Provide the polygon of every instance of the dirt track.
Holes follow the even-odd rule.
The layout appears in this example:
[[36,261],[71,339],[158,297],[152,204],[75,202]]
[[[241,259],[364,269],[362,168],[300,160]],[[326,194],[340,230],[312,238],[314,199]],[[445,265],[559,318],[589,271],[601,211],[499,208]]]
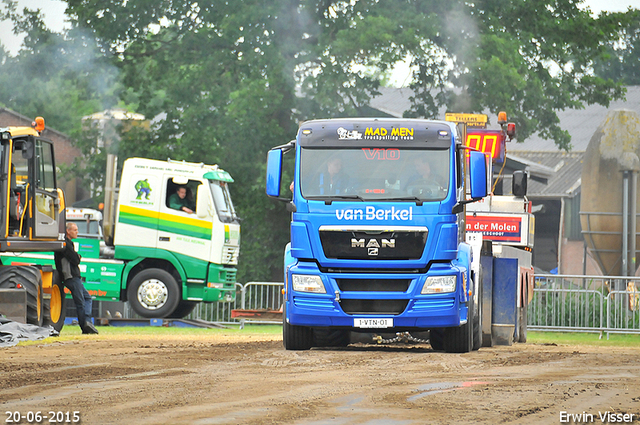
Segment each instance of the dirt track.
[[82,424],[402,424],[505,423],[510,424],[561,423],[561,412],[593,415],[593,419],[574,423],[603,423],[598,415],[607,412],[633,414],[632,423],[640,423],[640,349],[630,349],[522,344],[510,347],[483,348],[478,352],[459,355],[434,352],[428,344],[381,346],[358,344],[339,349],[299,352],[285,351],[278,337],[242,336],[222,337],[218,334],[207,335],[195,341],[184,338],[87,336],[71,342],[12,347],[0,350],[0,405],[4,424],[11,418],[7,411],[42,412],[44,418],[38,423],[49,423],[49,412],[79,412]]

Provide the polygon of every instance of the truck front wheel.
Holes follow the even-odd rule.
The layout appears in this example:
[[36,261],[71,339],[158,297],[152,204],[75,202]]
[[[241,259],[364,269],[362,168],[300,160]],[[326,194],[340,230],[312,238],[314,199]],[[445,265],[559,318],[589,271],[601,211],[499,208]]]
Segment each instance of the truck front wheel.
[[149,318],[162,318],[171,315],[175,310],[178,305],[181,298],[179,286],[174,277],[166,271],[161,269],[148,269],[142,271],[133,277],[127,289],[128,300],[133,310],[141,316]]
[[167,317],[171,318],[180,319],[185,317],[189,315],[195,308],[197,306],[198,302],[191,301],[187,301],[181,300],[175,310]]
[[350,341],[350,332],[347,330],[323,327],[324,328],[313,328],[314,342],[314,346],[319,347],[345,347],[349,345]]
[[444,350],[450,353],[463,353],[472,351],[474,344],[474,334],[473,330],[474,326],[474,317],[475,317],[473,300],[470,297],[469,302],[468,321],[463,325],[458,327],[446,328],[444,332],[443,340]]
[[283,313],[283,345],[286,350],[309,350],[313,344],[313,328],[300,326],[292,325],[287,322],[286,307],[286,302]]

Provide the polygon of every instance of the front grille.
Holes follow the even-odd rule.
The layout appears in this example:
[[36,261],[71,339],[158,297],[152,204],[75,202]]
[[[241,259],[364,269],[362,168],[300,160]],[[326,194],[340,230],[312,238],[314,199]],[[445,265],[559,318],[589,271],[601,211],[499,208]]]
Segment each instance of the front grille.
[[223,249],[223,254],[222,263],[225,264],[229,264],[233,265],[237,264],[238,260],[239,253],[239,249],[238,247],[228,246],[224,246]]
[[319,234],[324,253],[327,258],[340,259],[396,260],[413,260],[421,258],[425,247],[428,232],[426,228],[391,230],[361,229],[321,228]]
[[347,314],[392,314],[396,315],[401,314],[405,310],[409,300],[379,300],[359,299],[343,299],[340,303],[342,310]]
[[407,292],[411,279],[336,279],[336,282],[341,292]]
[[415,301],[412,309],[424,311],[429,310],[438,310],[449,309],[454,308],[455,304],[455,296],[453,295],[446,298],[439,298],[420,299]]
[[235,283],[236,281],[236,271],[235,269],[231,270],[227,269],[224,269],[221,273],[221,277],[223,272],[224,274],[224,278],[222,279],[221,280],[227,283]]

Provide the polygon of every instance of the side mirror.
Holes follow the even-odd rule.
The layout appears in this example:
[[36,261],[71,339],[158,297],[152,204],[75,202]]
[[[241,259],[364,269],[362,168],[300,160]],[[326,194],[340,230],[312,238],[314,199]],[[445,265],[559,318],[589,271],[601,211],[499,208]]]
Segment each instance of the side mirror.
[[32,138],[30,138],[30,140],[24,143],[22,150],[22,158],[27,159],[31,159],[33,158],[35,154],[35,150],[34,143]]
[[522,198],[526,196],[527,190],[528,175],[525,171],[521,170],[513,171],[512,178],[512,192],[514,196]]
[[487,196],[487,173],[486,158],[484,152],[473,151],[469,151],[469,164],[470,186],[470,194],[472,199],[478,199]]
[[199,218],[205,218],[208,216],[210,203],[209,202],[209,193],[207,185],[203,184],[199,184],[197,188],[196,211],[196,216]]
[[271,197],[280,197],[280,190],[282,174],[283,153],[282,149],[275,149],[269,150],[267,160],[266,189],[266,194]]

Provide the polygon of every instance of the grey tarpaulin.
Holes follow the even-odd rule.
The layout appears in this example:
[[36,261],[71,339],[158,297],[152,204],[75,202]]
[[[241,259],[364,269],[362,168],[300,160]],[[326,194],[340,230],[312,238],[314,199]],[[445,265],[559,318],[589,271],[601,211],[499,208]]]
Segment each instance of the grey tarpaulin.
[[0,319],[0,347],[10,347],[16,345],[21,341],[44,339],[50,336],[58,336],[59,333],[51,327],[40,327],[35,325],[19,323],[5,319]]

